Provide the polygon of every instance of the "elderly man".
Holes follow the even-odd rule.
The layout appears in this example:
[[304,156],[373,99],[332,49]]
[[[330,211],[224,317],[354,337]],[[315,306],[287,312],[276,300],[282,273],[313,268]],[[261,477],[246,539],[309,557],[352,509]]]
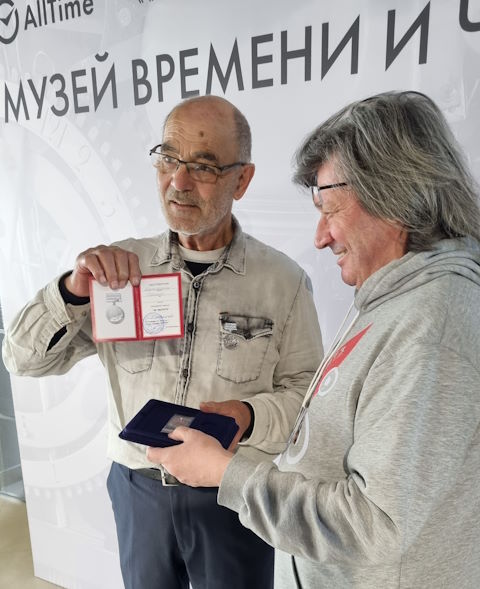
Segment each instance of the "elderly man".
[[417,92],[383,93],[348,106],[315,129],[298,152],[296,181],[310,187],[320,218],[315,238],[316,248],[329,247],[337,257],[343,281],[356,287],[354,303],[357,314],[323,362],[309,390],[287,448],[277,463],[255,464],[246,457],[223,450],[212,438],[180,427],[170,435],[184,443],[172,449],[148,449],[150,460],[162,464],[190,485],[220,484],[218,502],[240,513],[240,521],[276,548],[276,588],[353,588],[477,589],[480,585],[480,311],[480,212],[474,185],[441,112],[429,98]]
[[[97,246],[78,255],[73,271],[51,283],[17,316],[7,333],[3,350],[6,367],[16,374],[35,376],[63,373],[82,358],[97,352],[106,369],[110,386],[108,455],[113,462],[108,481],[117,528],[122,572],[126,589],[185,589],[191,584],[196,589],[265,589],[273,585],[273,549],[240,523],[237,514],[216,504],[216,489],[194,489],[180,484],[164,471],[152,470],[142,446],[120,440],[117,434],[151,397],[233,416],[239,426],[240,452],[256,463],[274,457],[285,448],[288,435],[321,355],[321,341],[309,281],[302,269],[287,257],[244,233],[232,215],[232,202],[242,198],[255,171],[250,159],[251,139],[249,126],[243,115],[225,99],[211,96],[195,98],[181,103],[166,118],[162,142],[151,150],[163,210],[170,230],[159,237],[123,241],[112,246]],[[137,285],[142,275],[181,272],[186,337],[180,339],[93,343],[88,286],[90,277],[113,288],[122,288],[128,281]]]

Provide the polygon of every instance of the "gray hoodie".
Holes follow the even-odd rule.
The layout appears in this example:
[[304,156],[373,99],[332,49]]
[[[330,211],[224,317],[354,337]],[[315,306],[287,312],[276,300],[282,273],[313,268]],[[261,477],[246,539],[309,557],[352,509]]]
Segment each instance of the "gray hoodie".
[[333,358],[329,361],[298,436],[274,464],[255,465],[244,457],[236,456],[229,465],[219,490],[219,503],[239,512],[242,523],[276,548],[276,588],[442,589],[479,589],[480,580],[480,245],[470,240],[444,240],[430,252],[410,253],[380,269],[367,279],[355,295],[355,305],[360,314]]

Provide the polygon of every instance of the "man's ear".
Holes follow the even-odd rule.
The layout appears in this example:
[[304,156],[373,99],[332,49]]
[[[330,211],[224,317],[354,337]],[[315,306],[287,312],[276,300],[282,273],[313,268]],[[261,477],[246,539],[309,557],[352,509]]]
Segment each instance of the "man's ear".
[[253,163],[249,163],[242,166],[242,171],[238,178],[237,185],[235,192],[233,196],[234,200],[240,200],[246,191],[254,175],[255,171],[255,166]]

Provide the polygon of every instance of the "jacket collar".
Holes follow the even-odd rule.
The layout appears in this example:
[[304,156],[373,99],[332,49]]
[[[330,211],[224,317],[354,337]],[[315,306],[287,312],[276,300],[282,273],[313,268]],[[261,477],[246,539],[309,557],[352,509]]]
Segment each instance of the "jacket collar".
[[[214,265],[211,272],[216,272],[225,267],[230,269],[237,274],[244,275],[246,268],[246,237],[241,228],[236,218],[232,215],[233,229],[233,236],[232,240],[220,258]],[[157,266],[171,261],[174,271],[180,271],[185,265],[180,253],[178,245],[178,234],[169,230],[158,237],[158,245],[151,259],[150,266]]]

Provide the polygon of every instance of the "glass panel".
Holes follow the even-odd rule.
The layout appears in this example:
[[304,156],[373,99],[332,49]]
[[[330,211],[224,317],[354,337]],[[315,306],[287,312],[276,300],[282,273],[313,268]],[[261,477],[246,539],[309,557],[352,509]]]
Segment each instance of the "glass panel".
[[[25,498],[21,468],[17,434],[14,411],[13,401],[10,383],[10,378],[2,362],[0,362],[0,493],[11,495],[23,499]],[[4,335],[3,322],[0,306],[0,347],[2,343]]]

